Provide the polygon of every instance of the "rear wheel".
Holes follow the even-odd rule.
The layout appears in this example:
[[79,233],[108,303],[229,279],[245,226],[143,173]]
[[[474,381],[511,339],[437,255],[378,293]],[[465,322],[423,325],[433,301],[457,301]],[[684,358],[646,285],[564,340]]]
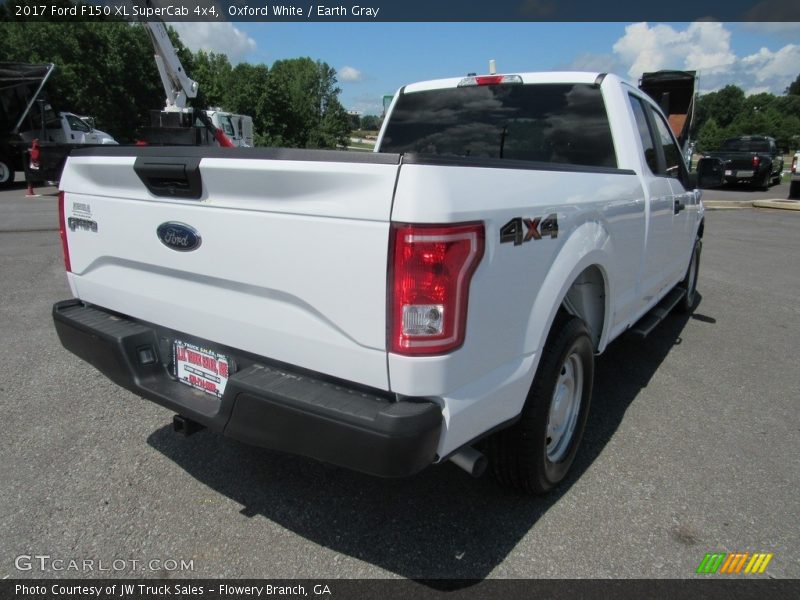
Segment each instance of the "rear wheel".
[[763,176],[756,180],[753,187],[760,189],[764,191],[768,191],[770,184],[770,179],[771,175],[769,169]]
[[489,440],[488,451],[494,473],[502,485],[534,494],[542,494],[548,492],[565,478],[575,458],[585,427],[591,399],[594,363],[594,352],[588,330],[579,318],[560,315],[548,337],[537,372],[527,397],[520,420],[513,426],[496,434]]
[[9,186],[13,183],[15,175],[14,169],[9,161],[3,157],[0,157],[0,188],[3,188]]

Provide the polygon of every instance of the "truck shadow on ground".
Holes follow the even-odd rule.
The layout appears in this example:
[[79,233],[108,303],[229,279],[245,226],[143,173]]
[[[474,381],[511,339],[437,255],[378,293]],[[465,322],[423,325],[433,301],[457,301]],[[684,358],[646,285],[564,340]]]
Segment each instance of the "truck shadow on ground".
[[[429,468],[415,477],[399,480],[378,479],[297,457],[247,446],[205,431],[189,438],[178,438],[167,425],[151,434],[147,442],[208,487],[244,506],[241,513],[251,517],[262,516],[317,544],[407,578],[421,580],[433,588],[469,585],[488,576],[508,555],[539,519],[558,501],[593,463],[619,426],[629,406],[648,383],[673,346],[681,343],[681,332],[693,317],[708,323],[714,318],[696,315],[671,315],[644,342],[625,338],[616,341],[597,362],[594,399],[584,440],[570,477],[557,490],[543,498],[529,498],[498,487],[489,473],[481,479],[473,479],[450,463]],[[453,584],[435,579],[473,580]]]

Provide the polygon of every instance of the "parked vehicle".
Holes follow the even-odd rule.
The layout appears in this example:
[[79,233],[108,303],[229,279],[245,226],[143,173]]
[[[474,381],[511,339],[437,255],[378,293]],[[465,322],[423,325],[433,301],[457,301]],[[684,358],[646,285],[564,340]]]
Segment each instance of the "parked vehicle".
[[213,108],[205,111],[214,126],[222,130],[235,147],[254,147],[253,122],[252,117],[245,115],[236,114],[221,110],[220,108]]
[[794,154],[792,162],[790,176],[790,184],[789,199],[800,199],[800,164],[800,150]]
[[40,128],[24,131],[20,133],[21,138],[27,142],[37,139],[50,142],[74,144],[117,144],[117,142],[110,134],[96,129],[87,122],[88,119],[68,112],[55,112],[50,105],[45,105],[45,126],[43,138]]
[[766,190],[772,184],[777,184],[781,181],[783,169],[783,156],[779,151],[773,137],[750,135],[726,139],[718,152],[705,152],[700,162],[706,171],[713,170],[717,175],[716,182],[709,182],[703,187],[711,187],[714,183],[718,185],[740,183],[748,183],[754,187]]
[[52,314],[61,343],[126,389],[175,411],[175,429],[188,433],[202,426],[251,444],[295,453],[379,476],[406,476],[449,459],[474,475],[481,473],[489,458],[500,482],[533,493],[544,493],[564,479],[574,459],[589,415],[595,357],[622,333],[647,336],[674,306],[690,311],[695,302],[705,211],[666,118],[650,97],[613,75],[593,73],[526,73],[445,79],[407,85],[395,95],[373,153],[316,150],[194,147],[101,147],[75,153],[68,160],[59,198],[65,267],[74,298],[55,304]]
[[[79,117],[71,113],[57,111],[52,108],[46,93],[46,84],[56,67],[52,64],[41,65],[0,61],[0,189],[13,183],[16,171],[28,170],[27,177],[36,181],[54,181],[58,179],[67,155],[74,148],[88,144],[117,144],[111,136],[90,126]],[[27,153],[34,139],[38,139],[39,157],[37,168],[31,171]]]
[[[164,23],[159,20],[151,20],[143,24],[153,46],[155,60],[166,96],[164,109],[150,111],[150,126],[142,128],[142,142],[158,145],[218,145],[224,147],[253,146],[252,117],[224,113],[219,109],[199,110],[187,105],[189,101],[197,96],[199,86],[185,71],[170,39]],[[152,8],[151,0],[144,0],[144,8]]]

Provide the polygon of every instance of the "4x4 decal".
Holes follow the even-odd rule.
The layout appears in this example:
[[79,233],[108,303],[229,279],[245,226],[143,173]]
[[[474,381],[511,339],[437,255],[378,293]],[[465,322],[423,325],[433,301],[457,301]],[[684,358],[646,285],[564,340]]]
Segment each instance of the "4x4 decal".
[[551,214],[543,218],[524,218],[518,217],[512,219],[500,228],[500,243],[508,243],[512,242],[516,246],[532,240],[541,240],[543,237],[548,236],[553,239],[558,237],[558,221],[556,212]]

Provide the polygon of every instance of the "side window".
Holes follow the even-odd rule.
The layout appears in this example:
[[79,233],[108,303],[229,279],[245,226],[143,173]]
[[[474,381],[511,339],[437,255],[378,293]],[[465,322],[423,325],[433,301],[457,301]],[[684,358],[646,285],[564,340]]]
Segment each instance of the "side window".
[[70,128],[74,131],[90,132],[89,126],[81,120],[74,116],[68,115],[66,118]]
[[650,130],[641,100],[632,95],[628,95],[630,100],[639,134],[641,139],[646,163],[652,173],[655,174],[659,173],[657,157],[652,134]]
[[661,115],[652,110],[653,119],[655,123],[658,134],[658,143],[662,146],[665,161],[666,175],[678,179],[684,180],[684,166],[681,152],[670,132],[669,128]]
[[225,117],[222,121],[223,129],[226,135],[233,136],[234,132],[230,117]]

